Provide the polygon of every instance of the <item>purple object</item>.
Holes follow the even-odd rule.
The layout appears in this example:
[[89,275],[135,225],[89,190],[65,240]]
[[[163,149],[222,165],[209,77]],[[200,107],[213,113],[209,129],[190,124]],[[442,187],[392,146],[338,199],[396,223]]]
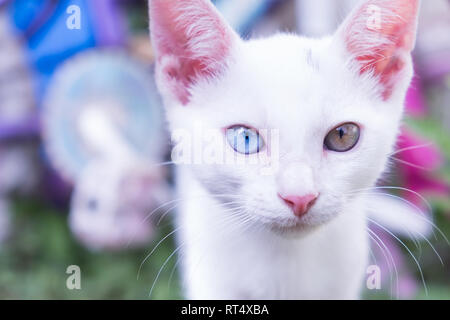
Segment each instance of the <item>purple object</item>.
[[95,15],[95,19],[93,19],[95,36],[98,46],[120,46],[124,45],[125,39],[125,31],[123,27],[124,25],[122,18],[115,0],[97,0],[95,1],[89,1],[88,3],[91,12]]
[[39,117],[36,115],[34,115],[20,122],[14,123],[9,123],[0,121],[0,142],[7,140],[21,139],[26,138],[32,137],[36,137],[40,135],[40,128]]

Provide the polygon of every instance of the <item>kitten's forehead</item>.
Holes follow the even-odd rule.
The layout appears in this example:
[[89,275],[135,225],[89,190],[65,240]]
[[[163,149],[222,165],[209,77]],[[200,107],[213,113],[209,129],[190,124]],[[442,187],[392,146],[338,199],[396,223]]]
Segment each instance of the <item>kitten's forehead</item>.
[[287,34],[278,34],[268,38],[252,40],[243,43],[244,49],[242,53],[248,57],[246,58],[252,60],[246,63],[251,66],[252,64],[259,66],[263,63],[269,68],[275,68],[280,71],[289,70],[293,67],[299,67],[306,71],[310,70],[314,71],[318,71],[320,65],[321,53],[325,48],[331,45],[331,38],[315,39],[308,38]]
[[[251,126],[257,129],[278,130],[281,137],[280,146],[285,149],[295,147],[301,149],[307,148],[308,144],[317,138],[321,139],[331,129],[344,122],[366,123],[369,117],[374,124],[379,120],[374,120],[380,113],[363,89],[366,84],[356,80],[357,78],[345,64],[345,57],[332,38],[318,39],[310,39],[291,35],[281,34],[267,39],[253,40],[244,43],[236,49],[235,56],[226,74],[214,84],[199,85],[193,95],[192,107],[194,121],[200,120],[212,127],[222,128],[238,124]],[[186,112],[189,113],[190,106],[186,106]]]
[[[330,108],[336,108],[336,100],[343,101],[349,97],[342,92],[348,90],[342,87],[350,81],[339,81],[349,77],[349,72],[341,71],[343,62],[337,57],[330,57],[331,39],[315,40],[303,38],[292,35],[278,35],[268,39],[250,41],[243,44],[237,51],[238,58],[230,65],[230,69],[224,80],[219,82],[218,96],[209,90],[211,99],[210,103],[226,103],[226,106],[218,105],[215,111],[222,109],[228,111],[230,117],[238,117],[232,120],[237,122],[241,117],[247,124],[250,118],[254,121],[253,126],[285,127],[290,118],[294,124],[301,125],[303,121],[310,121],[316,117],[325,119],[330,112]],[[224,101],[223,96],[228,96]]]

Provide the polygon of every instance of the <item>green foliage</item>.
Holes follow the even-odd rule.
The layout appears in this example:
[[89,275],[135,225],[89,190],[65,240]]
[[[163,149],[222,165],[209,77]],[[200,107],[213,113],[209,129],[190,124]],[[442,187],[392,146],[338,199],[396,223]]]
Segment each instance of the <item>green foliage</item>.
[[[90,252],[79,245],[72,237],[66,223],[66,216],[35,201],[17,201],[14,218],[15,230],[13,235],[5,245],[0,248],[0,299],[147,299],[153,282],[161,266],[175,248],[171,237],[164,241],[143,266],[138,280],[137,277],[140,264],[161,238],[170,232],[172,227],[168,226],[159,230],[158,239],[148,245],[145,250],[130,250],[123,252]],[[428,297],[422,288],[416,298],[421,299],[450,299],[450,280],[449,273],[450,253],[447,245],[436,232],[437,241],[434,237],[431,241],[441,255],[446,265],[442,266],[430,247],[422,240],[420,250],[415,247],[414,243],[404,240],[418,258],[423,269],[429,291]],[[177,271],[169,284],[170,276],[177,258],[173,257],[163,271],[153,290],[152,299],[182,299]],[[68,276],[65,272],[68,265],[78,265],[81,269],[81,290],[68,290],[65,285]],[[441,210],[437,210],[436,223],[447,236],[450,231],[448,219]],[[388,290],[375,291],[365,291],[364,299],[391,299]],[[412,260],[404,251],[409,270],[416,270],[416,276],[419,280],[418,271]]]
[[[137,280],[137,276],[140,264],[156,243],[150,243],[145,250],[130,250],[123,252],[90,252],[82,247],[72,238],[66,222],[66,216],[35,201],[29,202],[18,202],[15,209],[14,222],[14,234],[6,243],[0,247],[0,299],[148,299],[151,286],[159,269],[174,248],[171,238],[163,242],[161,246],[144,265]],[[175,256],[161,274],[160,278],[156,284],[151,299],[181,299],[177,273],[175,273],[169,288],[169,276],[176,260]],[[81,290],[69,290],[66,286],[66,268],[70,265],[78,265],[81,269]],[[170,232],[166,230],[160,230],[161,234]]]

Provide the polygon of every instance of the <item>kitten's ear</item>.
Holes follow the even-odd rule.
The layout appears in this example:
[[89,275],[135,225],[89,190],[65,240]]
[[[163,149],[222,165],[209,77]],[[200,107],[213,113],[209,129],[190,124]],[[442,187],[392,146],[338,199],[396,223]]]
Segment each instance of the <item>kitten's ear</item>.
[[415,44],[419,6],[421,0],[368,0],[355,9],[339,29],[338,36],[344,40],[346,49],[350,54],[360,74],[369,73],[375,77],[380,85],[380,92],[384,100],[388,100],[396,89],[396,85],[406,76],[410,76],[410,72],[412,64],[411,53]]
[[218,76],[226,69],[229,56],[232,46],[240,38],[223,19],[210,0],[150,0],[149,3],[151,36],[156,55],[157,81],[161,91],[176,99],[184,105],[189,102],[191,86],[197,81],[206,78],[210,79]]

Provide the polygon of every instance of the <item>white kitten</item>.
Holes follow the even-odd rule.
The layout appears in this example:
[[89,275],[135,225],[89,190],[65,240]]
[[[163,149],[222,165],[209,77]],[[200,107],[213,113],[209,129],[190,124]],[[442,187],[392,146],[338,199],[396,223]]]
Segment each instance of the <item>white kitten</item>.
[[[364,189],[372,187],[386,167],[388,156],[394,146],[402,116],[404,98],[413,73],[411,54],[414,44],[419,0],[368,0],[356,9],[333,36],[322,39],[309,39],[287,34],[280,34],[267,39],[243,41],[235,34],[208,0],[151,0],[150,5],[151,33],[157,59],[157,83],[165,102],[170,128],[177,137],[177,154],[182,150],[183,164],[178,169],[178,185],[182,202],[178,218],[178,230],[184,280],[188,297],[195,299],[297,299],[358,298],[368,254]],[[207,161],[197,155],[211,154],[211,147],[214,153],[237,161]],[[268,166],[273,169],[272,175],[261,170]]]

